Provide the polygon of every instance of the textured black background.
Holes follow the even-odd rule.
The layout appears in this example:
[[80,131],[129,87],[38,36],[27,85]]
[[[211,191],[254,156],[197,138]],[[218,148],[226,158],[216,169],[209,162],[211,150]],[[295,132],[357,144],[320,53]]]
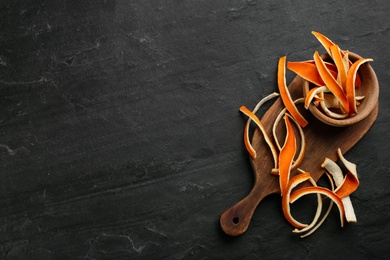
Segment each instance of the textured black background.
[[[348,258],[352,259],[389,258],[390,207],[389,92],[390,0],[368,1],[275,1],[245,0],[215,1],[73,0],[61,1],[3,0],[0,4],[0,257],[6,259],[225,259],[288,259]],[[345,157],[357,163],[361,182],[359,189],[351,196],[359,222],[340,229],[337,209],[333,211],[321,229],[304,240],[291,233],[292,227],[283,219],[279,196],[268,196],[258,207],[247,232],[238,238],[227,237],[220,231],[218,215],[248,194],[253,182],[248,156],[242,142],[244,119],[237,110],[241,105],[254,106],[259,99],[276,90],[276,67],[278,58],[284,54],[291,60],[309,60],[315,50],[324,51],[311,33],[312,29],[325,34],[343,48],[375,60],[372,64],[380,83],[380,111],[376,123],[367,134]]]

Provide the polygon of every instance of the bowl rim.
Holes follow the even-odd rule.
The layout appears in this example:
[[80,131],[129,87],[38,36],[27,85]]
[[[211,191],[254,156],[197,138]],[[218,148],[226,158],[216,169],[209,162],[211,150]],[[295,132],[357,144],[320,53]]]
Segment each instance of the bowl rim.
[[[330,125],[340,127],[348,126],[359,122],[368,116],[372,112],[376,105],[378,101],[379,95],[379,85],[377,77],[373,69],[369,63],[364,63],[360,69],[364,67],[369,72],[364,75],[368,75],[373,85],[371,88],[370,94],[368,98],[371,102],[367,101],[367,106],[365,106],[363,110],[359,111],[356,115],[342,119],[338,119],[332,118],[326,115],[312,103],[309,105],[309,109],[312,114],[318,119],[324,123]],[[303,96],[305,97],[309,90],[310,82],[303,78]],[[351,61],[354,62],[362,58],[362,57],[350,51],[348,54]],[[321,55],[324,60],[330,59],[330,55],[326,53]]]

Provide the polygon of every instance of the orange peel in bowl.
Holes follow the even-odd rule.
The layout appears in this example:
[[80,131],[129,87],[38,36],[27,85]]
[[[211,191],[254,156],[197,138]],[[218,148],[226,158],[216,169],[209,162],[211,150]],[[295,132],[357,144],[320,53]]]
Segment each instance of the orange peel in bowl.
[[[368,62],[373,60],[369,58],[363,58],[349,51],[348,55],[349,59],[353,62],[351,67],[348,70],[346,88],[346,92],[343,97],[344,106],[341,105],[342,104],[339,99],[340,107],[336,108],[330,107],[326,105],[326,107],[337,114],[347,114],[343,116],[334,117],[325,113],[323,106],[325,105],[315,101],[315,97],[305,104],[314,116],[321,121],[331,126],[342,127],[351,125],[361,121],[371,113],[377,104],[379,95],[379,86],[377,78],[373,69],[368,63]],[[318,87],[308,81],[304,81],[303,86],[303,90],[305,98],[310,98],[306,95],[314,88]],[[324,54],[323,59],[329,58],[330,57]],[[358,76],[359,78],[359,88],[357,88],[358,82]]]
[[[310,61],[300,62],[289,62],[287,67],[305,79],[304,86],[304,94],[306,98],[305,108],[309,109],[311,113],[321,121],[329,125],[342,127],[357,123],[369,115],[376,105],[378,101],[379,91],[378,81],[372,68],[366,63],[374,60],[370,58],[363,58],[351,52],[343,50],[328,38],[320,33],[312,31],[314,35],[326,50],[327,54],[320,56],[317,50],[314,54],[314,61],[317,72],[313,67],[309,68]],[[337,99],[338,103],[332,102],[330,107],[328,102],[319,102],[324,101],[319,94],[323,86]],[[359,96],[366,97],[363,101]]]
[[327,87],[335,96],[339,101],[342,107],[345,111],[347,113],[349,113],[349,107],[348,100],[346,95],[343,91],[341,86],[339,84],[334,78],[329,71],[325,65],[323,60],[320,56],[318,52],[316,51],[314,55],[315,64],[316,64],[319,73],[324,82]]
[[350,110],[354,114],[358,113],[357,107],[356,105],[355,84],[358,68],[363,64],[367,62],[373,61],[373,59],[369,58],[360,58],[359,60],[353,63],[348,72],[347,78],[346,81],[346,94],[349,102]]
[[[316,66],[314,60],[309,60],[305,61],[298,62],[288,61],[287,64],[287,68],[303,78],[318,86],[324,86],[324,82],[319,74]],[[332,63],[325,61],[325,66],[327,67],[334,78],[337,78],[337,70],[336,66]]]

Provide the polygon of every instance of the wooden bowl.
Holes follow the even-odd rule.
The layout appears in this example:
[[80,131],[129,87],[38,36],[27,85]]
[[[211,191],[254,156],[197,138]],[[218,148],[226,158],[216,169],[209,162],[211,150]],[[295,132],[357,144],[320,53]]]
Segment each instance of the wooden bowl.
[[[360,87],[356,89],[356,95],[365,97],[357,107],[358,113],[350,117],[343,119],[335,119],[330,117],[323,113],[321,109],[316,107],[314,104],[310,104],[309,107],[310,112],[318,119],[324,123],[330,125],[338,127],[343,127],[351,125],[356,123],[364,119],[371,113],[378,101],[379,93],[379,86],[377,78],[375,73],[373,69],[369,63],[364,63],[359,67],[358,73],[361,79],[361,83]],[[304,80],[303,91],[304,97],[314,85],[308,81]],[[354,62],[361,58],[360,56],[354,53],[349,52],[349,57],[352,62]],[[325,60],[331,60],[328,54],[325,54],[321,57]]]

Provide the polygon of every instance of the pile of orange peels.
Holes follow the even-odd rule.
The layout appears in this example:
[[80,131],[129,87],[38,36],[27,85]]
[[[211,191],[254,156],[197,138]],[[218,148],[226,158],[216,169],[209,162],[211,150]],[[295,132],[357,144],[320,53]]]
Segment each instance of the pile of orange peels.
[[[333,63],[324,61],[317,51],[314,53],[313,60],[298,62],[287,62],[287,68],[296,73],[303,78],[314,84],[316,87],[312,88],[306,96],[305,101],[305,108],[307,109],[312,101],[316,106],[320,106],[324,113],[330,117],[340,119],[352,116],[358,113],[357,107],[364,96],[355,96],[355,88],[360,86],[360,79],[357,72],[360,66],[365,63],[374,60],[370,58],[362,58],[353,63],[349,59],[349,52],[341,50],[338,45],[335,44],[325,36],[317,32],[313,33],[326,50]],[[279,62],[279,70],[278,81],[282,81],[285,74],[283,67],[286,58],[282,57]],[[278,85],[284,84],[282,82]],[[330,110],[337,110],[337,112]]]
[[[239,110],[248,117],[244,130],[244,143],[251,157],[256,158],[257,154],[250,141],[250,125],[253,121],[261,132],[272,153],[274,164],[272,174],[278,175],[282,199],[282,210],[287,221],[295,228],[293,232],[302,234],[301,237],[305,237],[313,233],[326,219],[333,205],[336,204],[340,214],[341,227],[345,221],[350,222],[357,221],[349,195],[353,193],[359,186],[359,182],[355,164],[344,158],[342,151],[338,148],[337,155],[347,171],[345,175],[339,165],[326,157],[322,165],[330,182],[330,188],[319,186],[311,177],[309,172],[298,167],[304,158],[306,145],[303,129],[308,123],[296,107],[301,103],[307,109],[311,103],[319,107],[330,117],[339,119],[354,116],[357,112],[357,107],[365,97],[355,95],[355,88],[359,87],[361,83],[357,70],[364,63],[373,60],[369,58],[362,58],[353,63],[348,59],[348,51],[344,51],[325,36],[317,32],[312,32],[326,50],[332,62],[324,60],[316,50],[312,60],[297,62],[288,62],[286,66],[286,56],[280,58],[278,64],[278,85],[279,93],[273,93],[262,99],[252,111],[243,106]],[[302,197],[309,194],[316,194],[318,203],[316,213],[311,223],[302,223],[293,217],[290,210],[290,205]],[[280,95],[285,107],[275,119],[273,127],[273,141],[267,133],[256,113],[263,104]],[[305,97],[293,100],[287,87],[286,80],[286,67],[308,81],[314,85]],[[280,144],[275,132],[283,118],[286,130],[284,145]],[[323,195],[331,200],[325,214],[322,214]],[[310,182],[310,184],[297,189],[298,185],[305,182]],[[298,172],[291,178],[293,170]],[[295,132],[299,133],[298,139]]]

